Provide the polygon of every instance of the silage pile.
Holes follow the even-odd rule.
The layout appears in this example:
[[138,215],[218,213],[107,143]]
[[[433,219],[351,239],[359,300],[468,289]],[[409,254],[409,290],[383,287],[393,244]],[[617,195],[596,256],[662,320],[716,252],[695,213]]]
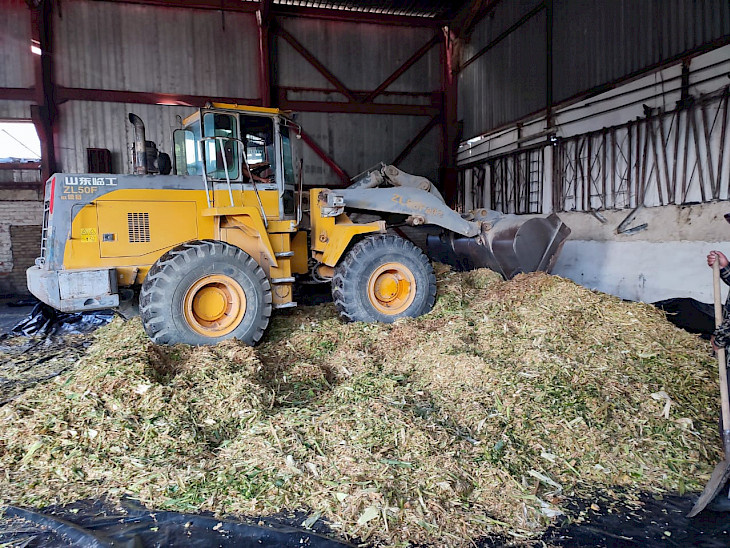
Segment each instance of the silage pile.
[[98,331],[97,341],[75,371],[36,388],[0,410],[0,491],[4,502],[37,506],[92,497],[128,494],[155,508],[252,515],[304,508],[314,521],[321,516],[340,534],[382,544],[461,544],[495,532],[525,538],[543,530],[568,496],[584,496],[600,489],[621,499],[640,491],[701,490],[720,454],[716,431],[717,383],[707,343],[672,326],[656,308],[592,292],[558,277],[530,273],[505,283],[488,271],[459,274],[440,270],[438,305],[427,316],[390,325],[341,324],[331,304],[302,310],[275,319],[264,344],[253,350],[230,341],[213,348],[155,347],[148,342],[138,322],[115,323]]

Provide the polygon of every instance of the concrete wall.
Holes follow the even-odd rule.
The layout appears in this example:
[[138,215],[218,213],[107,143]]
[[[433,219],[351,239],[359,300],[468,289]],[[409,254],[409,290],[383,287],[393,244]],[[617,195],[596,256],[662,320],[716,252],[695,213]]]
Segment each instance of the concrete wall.
[[730,211],[730,203],[723,201],[689,206],[669,206],[646,208],[638,212],[632,225],[647,224],[647,229],[634,235],[616,234],[616,228],[627,215],[627,211],[609,211],[601,213],[606,222],[602,223],[592,214],[580,212],[564,212],[559,216],[572,230],[552,273],[569,278],[584,286],[635,301],[651,302],[676,297],[690,297],[703,302],[712,302],[712,274],[706,263],[706,255],[710,250],[718,249],[730,256],[730,226],[722,216]]

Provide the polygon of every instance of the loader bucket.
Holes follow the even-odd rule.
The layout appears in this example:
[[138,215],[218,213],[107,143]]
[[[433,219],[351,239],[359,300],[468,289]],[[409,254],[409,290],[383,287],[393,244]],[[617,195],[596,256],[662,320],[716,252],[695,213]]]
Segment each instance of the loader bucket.
[[534,218],[527,220],[515,215],[505,215],[493,224],[492,228],[479,236],[471,238],[458,236],[451,233],[439,236],[429,235],[427,241],[428,254],[431,259],[450,265],[457,270],[469,270],[479,268],[489,268],[499,273],[507,280],[520,273],[538,271],[550,272],[570,231],[554,213],[545,218]]

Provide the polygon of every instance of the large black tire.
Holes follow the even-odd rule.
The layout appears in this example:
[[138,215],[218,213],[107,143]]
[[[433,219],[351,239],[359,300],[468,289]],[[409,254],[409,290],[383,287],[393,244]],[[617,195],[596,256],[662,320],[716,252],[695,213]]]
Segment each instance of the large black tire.
[[268,325],[272,309],[272,298],[270,284],[263,270],[247,253],[236,247],[220,241],[200,240],[182,244],[163,255],[151,268],[145,279],[140,292],[140,313],[145,331],[156,344],[184,343],[194,345],[215,344],[225,339],[234,338],[252,346],[259,341]]
[[390,323],[402,317],[417,317],[430,311],[435,301],[436,281],[432,265],[422,251],[410,242],[396,235],[386,234],[367,237],[355,245],[336,268],[332,282],[333,299],[340,316],[347,321],[379,322]]

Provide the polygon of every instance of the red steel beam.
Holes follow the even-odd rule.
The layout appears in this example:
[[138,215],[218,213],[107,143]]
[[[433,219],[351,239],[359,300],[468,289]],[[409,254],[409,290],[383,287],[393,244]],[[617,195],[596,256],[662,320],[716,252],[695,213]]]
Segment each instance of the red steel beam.
[[36,91],[34,87],[28,88],[4,88],[0,87],[0,100],[35,101],[37,97]]
[[58,130],[55,124],[57,113],[55,92],[56,90],[53,78],[53,57],[51,49],[51,34],[52,6],[50,0],[43,0],[30,9],[32,45],[38,50],[40,54],[33,53],[34,75],[35,79],[34,92],[35,105],[31,105],[31,118],[38,134],[41,148],[41,176],[43,181],[49,178],[56,170],[55,134]]
[[318,145],[314,139],[302,130],[301,135],[302,139],[318,157],[322,159],[335,173],[341,181],[342,186],[346,186],[350,184],[350,176]]
[[436,116],[432,117],[421,131],[412,139],[408,143],[397,157],[393,160],[392,164],[396,166],[401,163],[422,139],[430,132],[432,128],[439,124],[441,117],[437,114]]
[[271,84],[271,11],[273,0],[261,0],[259,10],[256,14],[257,18],[259,45],[259,94],[261,101],[261,106],[270,107],[272,103]]
[[[430,97],[432,101],[440,102],[440,99],[437,100],[433,99],[434,92],[412,91],[383,91],[378,95],[385,96],[396,96],[418,98]],[[277,89],[282,90],[296,92],[338,93],[336,89],[329,88],[305,87],[287,86],[281,86]],[[350,90],[356,97],[365,97],[372,91],[364,90]],[[440,94],[440,91],[436,93]]]
[[256,12],[259,8],[258,2],[254,1],[230,0],[94,0],[105,2],[131,4],[180,9],[196,9],[237,12],[250,13]]
[[0,164],[0,170],[4,171],[9,170],[37,170],[41,168],[41,162],[4,162]]
[[93,101],[145,104],[174,105],[196,107],[202,107],[208,102],[217,102],[256,106],[261,106],[261,98],[249,98],[217,97],[147,92],[78,88],[57,87],[57,94],[58,102],[60,103],[72,100]]
[[335,76],[304,46],[292,35],[279,25],[274,27],[275,33],[287,42],[303,57],[324,77],[335,86],[338,91],[347,97],[349,101],[355,102],[358,100],[351,91]]
[[404,73],[418,61],[434,46],[440,42],[440,37],[438,33],[435,33],[431,39],[418,50],[387,78],[374,90],[367,95],[362,101],[366,103],[371,102]]
[[441,124],[440,171],[440,186],[447,204],[453,207],[456,203],[458,192],[458,171],[456,165],[456,160],[460,135],[457,107],[458,91],[458,69],[455,48],[459,39],[450,29],[445,29],[440,47],[442,69],[441,78],[441,84],[443,96]]
[[416,116],[433,116],[439,112],[438,108],[428,105],[418,105],[375,103],[359,103],[339,102],[317,101],[306,101],[290,100],[280,96],[278,105],[280,109],[301,112],[309,112],[355,114],[395,115]]

